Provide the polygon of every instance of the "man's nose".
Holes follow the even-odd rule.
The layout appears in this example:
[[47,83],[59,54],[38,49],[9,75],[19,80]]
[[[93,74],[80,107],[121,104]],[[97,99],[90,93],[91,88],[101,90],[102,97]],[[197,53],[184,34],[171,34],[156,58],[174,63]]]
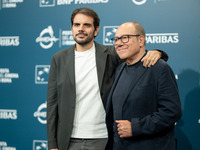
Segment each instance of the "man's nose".
[[118,47],[123,45],[124,44],[121,39],[119,39],[115,42],[115,46],[119,46]]
[[84,26],[82,25],[79,26],[79,31],[84,31]]

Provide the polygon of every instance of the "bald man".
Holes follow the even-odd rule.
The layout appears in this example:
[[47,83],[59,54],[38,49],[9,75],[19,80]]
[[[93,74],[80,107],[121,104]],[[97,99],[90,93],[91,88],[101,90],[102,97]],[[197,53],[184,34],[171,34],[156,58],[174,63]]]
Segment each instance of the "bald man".
[[145,32],[142,26],[136,22],[128,22],[121,25],[117,30],[115,36],[112,40],[115,46],[116,51],[120,58],[126,61],[116,68],[115,79],[111,91],[108,97],[106,111],[106,121],[108,132],[108,141],[106,145],[106,150],[176,150],[176,140],[174,132],[174,125],[180,118],[182,114],[178,88],[173,71],[167,63],[161,59],[153,66],[149,68],[146,68],[142,65],[141,60],[146,54],[145,45]]

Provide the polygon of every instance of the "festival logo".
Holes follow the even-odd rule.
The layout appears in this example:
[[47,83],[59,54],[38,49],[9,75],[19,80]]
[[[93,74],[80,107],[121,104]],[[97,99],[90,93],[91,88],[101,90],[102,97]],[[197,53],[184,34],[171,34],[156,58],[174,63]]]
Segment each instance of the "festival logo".
[[23,3],[23,0],[2,0],[2,4],[1,1],[0,2],[1,3],[0,6],[0,11],[1,9],[2,8],[16,8],[18,3]]
[[19,78],[19,74],[17,73],[10,73],[10,69],[8,68],[0,68],[0,83],[12,83],[13,79],[18,79]]
[[59,32],[59,38],[57,38],[54,36],[54,32],[52,26],[48,26],[48,28],[44,29],[40,34],[40,35],[36,40],[37,44],[38,42],[42,48],[47,49],[51,48],[55,42],[59,41],[59,47],[66,46],[71,46],[75,44],[75,42],[73,38],[72,31],[70,30],[64,30],[60,29]]
[[38,108],[36,112],[34,112],[33,116],[36,117],[41,124],[46,124],[47,123],[46,118],[46,110],[47,106],[46,102],[44,103],[42,103]]
[[137,5],[142,5],[146,3],[148,1],[146,0],[132,0],[134,4],[135,3]]
[[[137,5],[141,5],[146,4],[147,0],[132,0],[133,3]],[[151,3],[153,1],[155,3],[167,1],[169,0],[152,0]]]
[[36,40],[37,44],[38,42],[42,48],[47,49],[51,48],[55,42],[59,40],[59,39],[54,36],[54,32],[52,26],[49,26],[43,30],[40,34],[40,35]]
[[3,141],[0,141],[0,150],[16,150],[16,147],[14,147],[8,146],[7,142]]
[[73,38],[72,31],[70,30],[61,30],[60,28],[60,38],[61,36],[59,47],[64,46],[70,46],[75,44],[75,42]]

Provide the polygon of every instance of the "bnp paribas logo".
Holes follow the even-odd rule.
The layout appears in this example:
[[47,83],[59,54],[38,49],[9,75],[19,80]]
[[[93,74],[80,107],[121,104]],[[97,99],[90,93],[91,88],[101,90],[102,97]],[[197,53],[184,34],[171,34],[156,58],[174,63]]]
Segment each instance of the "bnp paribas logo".
[[179,43],[179,33],[149,33],[147,34],[146,35],[146,43],[149,44],[147,43],[154,44],[167,44],[171,43],[174,44]]

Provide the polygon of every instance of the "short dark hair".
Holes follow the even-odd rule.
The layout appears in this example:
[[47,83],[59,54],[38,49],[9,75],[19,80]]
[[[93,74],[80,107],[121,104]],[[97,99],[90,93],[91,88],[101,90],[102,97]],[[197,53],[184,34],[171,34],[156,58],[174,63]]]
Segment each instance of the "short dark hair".
[[76,9],[72,12],[71,19],[71,25],[73,25],[74,17],[78,14],[80,13],[91,17],[93,18],[93,23],[96,31],[97,26],[98,28],[99,26],[100,21],[99,17],[95,11],[90,8],[85,7]]

